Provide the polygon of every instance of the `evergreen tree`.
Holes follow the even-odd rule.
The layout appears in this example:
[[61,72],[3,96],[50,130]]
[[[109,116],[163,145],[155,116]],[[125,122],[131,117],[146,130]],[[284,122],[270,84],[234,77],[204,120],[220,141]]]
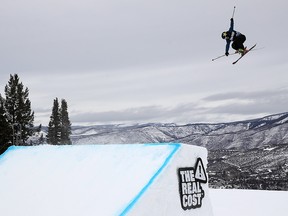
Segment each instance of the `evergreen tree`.
[[1,154],[11,145],[12,129],[10,125],[9,124],[6,113],[4,105],[4,100],[0,93],[0,154]]
[[45,143],[45,139],[43,134],[42,131],[42,124],[40,124],[35,130],[35,132],[39,138],[35,143],[36,144],[40,145]]
[[39,141],[38,139],[38,144],[44,144],[45,140],[43,134],[43,132],[40,136]]
[[47,142],[47,143],[56,145],[61,144],[71,144],[70,136],[71,134],[71,124],[69,118],[68,112],[68,108],[66,100],[64,99],[61,100],[61,106],[59,110],[59,105],[58,98],[56,98],[53,105],[52,112],[49,123],[48,127]]
[[15,75],[10,75],[10,79],[5,87],[5,94],[6,98],[4,106],[7,113],[7,119],[9,124],[13,130],[12,143],[16,145],[22,144],[22,146],[33,133],[34,112],[31,111],[31,103],[28,97],[29,95],[29,91],[27,87],[24,90],[24,85],[20,82],[17,74],[13,74]]
[[42,124],[40,124],[36,130],[36,132],[40,133],[42,129]]
[[48,126],[47,143],[55,145],[60,144],[61,136],[61,126],[59,108],[59,104],[58,99],[57,97],[54,101],[53,105],[52,112]]
[[56,141],[55,129],[53,125],[52,115],[51,114],[50,119],[48,126],[48,132],[46,136],[47,143],[50,144],[57,144]]
[[71,134],[71,124],[69,118],[68,111],[68,107],[67,103],[65,99],[62,99],[61,102],[60,116],[61,122],[61,144],[71,144],[70,136]]

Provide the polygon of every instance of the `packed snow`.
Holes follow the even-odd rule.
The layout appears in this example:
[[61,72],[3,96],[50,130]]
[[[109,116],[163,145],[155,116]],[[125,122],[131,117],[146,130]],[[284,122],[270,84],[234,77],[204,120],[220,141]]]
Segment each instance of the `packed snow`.
[[[47,145],[28,147],[10,147],[7,152],[0,156],[0,185],[1,215],[10,216],[80,216],[99,215],[103,216],[122,215],[129,215],[129,208],[133,208],[134,202],[145,203],[145,207],[157,206],[158,198],[152,199],[142,199],[147,190],[155,181],[165,165],[172,161],[172,157],[179,148],[179,144],[167,145],[156,145],[145,144],[141,145],[105,145],[53,146]],[[231,190],[210,189],[206,199],[210,195],[214,216],[269,216],[277,214],[278,216],[287,215],[288,209],[287,203],[288,199],[288,192],[263,191]],[[173,198],[165,195],[165,203]],[[170,179],[175,173],[165,176]],[[182,215],[187,215],[192,212],[186,211]],[[207,208],[205,202],[201,208]],[[167,185],[163,187],[168,189]],[[200,215],[196,213],[191,215]]]
[[10,216],[69,216],[79,216],[100,215],[121,215],[125,208],[135,197],[140,196],[139,191],[151,181],[151,176],[158,172],[177,146],[173,145],[161,145],[153,146],[153,151],[151,154],[151,145],[117,145],[53,146],[46,145],[37,147],[11,147],[5,154],[0,157],[0,181],[1,191],[0,195],[1,205],[1,215]]
[[288,199],[288,191],[272,191],[250,190],[214,189],[210,189],[210,196],[213,208],[214,216],[270,216],[274,215],[281,216],[286,216],[288,213],[288,207],[287,203]]

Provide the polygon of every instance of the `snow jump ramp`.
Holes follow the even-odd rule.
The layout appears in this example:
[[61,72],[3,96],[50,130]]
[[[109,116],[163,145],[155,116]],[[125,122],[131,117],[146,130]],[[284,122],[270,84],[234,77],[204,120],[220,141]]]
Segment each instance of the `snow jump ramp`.
[[89,145],[52,146],[48,145],[25,147],[10,147],[0,158],[0,189],[1,215],[10,216],[94,216],[112,216],[116,215],[143,216],[179,216],[183,215],[206,216],[213,215],[209,198],[208,181],[206,173],[207,161],[207,152],[205,148],[189,145],[174,143],[165,144]]

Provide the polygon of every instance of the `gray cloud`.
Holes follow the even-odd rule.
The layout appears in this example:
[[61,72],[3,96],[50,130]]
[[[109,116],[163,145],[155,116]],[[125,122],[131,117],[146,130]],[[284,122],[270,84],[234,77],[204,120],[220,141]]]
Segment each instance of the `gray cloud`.
[[277,99],[282,100],[288,97],[288,89],[284,88],[279,88],[281,89],[270,89],[259,91],[250,91],[236,92],[220,93],[211,95],[204,98],[203,99],[203,100],[210,101],[215,101],[228,100],[235,99],[233,100],[239,99],[239,100],[243,99],[256,100],[270,100]]
[[[230,63],[237,57],[234,55],[211,62],[212,58],[224,54],[225,42],[220,37],[220,33],[229,27],[229,21],[235,2],[224,0],[214,2],[202,1],[196,2],[189,0],[177,1],[157,0],[121,1],[85,0],[81,1],[71,0],[14,0],[1,0],[0,35],[1,39],[0,60],[0,91],[2,95],[10,73],[17,73],[25,86],[29,87],[32,105],[35,109],[36,121],[47,124],[49,117],[47,110],[51,109],[55,98],[63,98],[67,100],[72,120],[78,123],[85,122],[143,121],[204,122],[225,121],[265,114],[285,111],[287,98],[285,90],[288,86],[287,70],[288,66],[287,55],[288,45],[280,39],[288,36],[288,31],[284,27],[279,30],[279,26],[285,26],[288,15],[285,0],[268,1],[264,2],[259,0],[237,2],[235,17],[235,29],[246,34],[247,39],[245,43],[248,47],[257,42],[257,48],[264,48],[251,53],[235,66]],[[281,38],[274,35],[281,30]]]
[[[235,92],[220,94],[215,94],[204,98],[200,101],[196,101],[192,103],[179,104],[173,107],[158,106],[136,107],[117,111],[95,112],[89,112],[72,115],[71,119],[75,122],[96,122],[101,123],[106,122],[115,123],[124,122],[128,123],[133,122],[145,123],[150,122],[178,122],[182,123],[205,122],[222,121],[223,117],[231,115],[234,116],[235,120],[239,120],[255,116],[259,116],[268,114],[286,112],[288,105],[288,89],[278,89],[276,90],[271,90],[255,92]],[[207,105],[206,102],[220,102],[220,105]],[[226,118],[228,122],[231,119]]]
[[[278,113],[287,111],[288,103],[288,89],[276,89],[272,90],[252,92],[234,92],[218,94],[212,95],[204,98],[204,100],[212,102],[218,101],[221,101],[228,103],[224,105],[220,105],[210,109],[209,112],[214,113],[239,114],[245,115],[250,114],[250,115],[254,114],[267,113]],[[233,102],[234,103],[229,103],[229,100]]]

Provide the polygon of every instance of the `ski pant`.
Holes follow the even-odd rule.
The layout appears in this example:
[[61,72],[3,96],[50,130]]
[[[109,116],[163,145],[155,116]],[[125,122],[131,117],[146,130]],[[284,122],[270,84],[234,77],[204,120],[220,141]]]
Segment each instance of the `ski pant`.
[[237,37],[236,36],[232,44],[232,48],[236,50],[243,49],[244,49],[244,45],[243,44],[246,40],[246,36],[242,34],[240,35]]

